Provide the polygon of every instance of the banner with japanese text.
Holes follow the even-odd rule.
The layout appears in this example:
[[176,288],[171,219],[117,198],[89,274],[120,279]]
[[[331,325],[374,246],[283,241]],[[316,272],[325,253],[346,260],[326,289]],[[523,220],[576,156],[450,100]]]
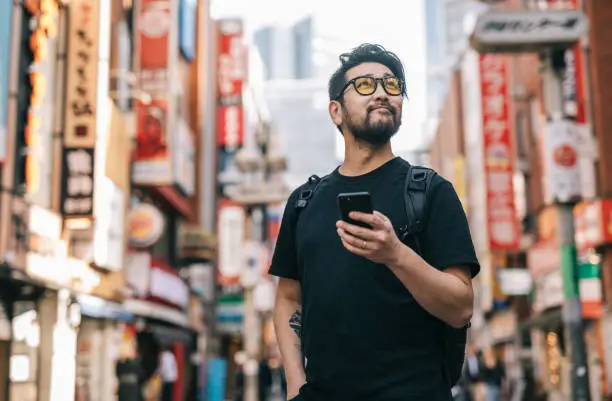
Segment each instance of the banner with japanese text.
[[144,94],[136,103],[136,147],[133,157],[133,167],[132,178],[135,183],[145,185],[171,185],[173,180],[172,163],[172,137],[175,115],[172,96],[175,86],[171,79],[179,50],[172,46],[178,34],[174,19],[179,17],[176,12],[178,6],[169,0],[138,0],[135,5],[135,68],[140,90]]
[[61,212],[66,217],[91,217],[93,212],[94,176],[94,157],[97,134],[97,124],[98,106],[97,102],[99,47],[100,37],[99,26],[99,0],[73,0],[69,6],[66,106],[64,139]]
[[66,110],[64,142],[66,148],[94,148],[96,139],[97,86],[98,80],[99,28],[99,0],[74,0],[70,2],[69,12],[67,69]]
[[513,177],[515,152],[512,136],[512,126],[509,107],[510,100],[509,63],[507,56],[496,54],[485,54],[479,56],[479,66],[481,82],[483,151],[484,155],[488,239],[490,250],[512,250],[518,248],[520,241],[520,234],[515,205]]
[[233,19],[219,20],[218,27],[217,91],[218,99],[218,142],[220,146],[225,147],[230,151],[242,146],[244,134],[244,122],[242,94],[246,73],[246,50],[243,40],[243,26],[242,21]]

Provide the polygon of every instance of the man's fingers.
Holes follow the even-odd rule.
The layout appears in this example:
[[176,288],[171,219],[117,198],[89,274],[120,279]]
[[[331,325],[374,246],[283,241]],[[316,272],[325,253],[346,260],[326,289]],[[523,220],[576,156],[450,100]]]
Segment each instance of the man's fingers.
[[378,218],[381,222],[384,228],[392,228],[393,226],[389,218],[383,214],[378,211],[374,211],[374,216]]
[[337,227],[358,238],[366,240],[371,241],[376,239],[376,234],[373,230],[354,225],[340,220],[337,224]]
[[359,212],[351,212],[349,215],[350,218],[367,224],[371,226],[372,228],[377,229],[384,227],[384,221],[377,214],[373,213],[372,214]]
[[363,249],[353,245],[343,238],[341,238],[343,245],[346,249],[352,253],[362,256],[364,256],[366,251],[363,250]]

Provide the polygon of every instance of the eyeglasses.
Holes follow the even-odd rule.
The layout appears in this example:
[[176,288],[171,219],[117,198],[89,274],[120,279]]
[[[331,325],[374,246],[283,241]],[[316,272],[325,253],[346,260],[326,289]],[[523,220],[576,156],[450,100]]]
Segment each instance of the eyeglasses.
[[336,99],[341,98],[347,88],[352,85],[357,93],[363,96],[369,96],[376,92],[379,82],[381,83],[384,90],[389,96],[399,96],[404,94],[404,83],[400,78],[393,76],[378,78],[367,76],[362,76],[349,80],[342,89]]

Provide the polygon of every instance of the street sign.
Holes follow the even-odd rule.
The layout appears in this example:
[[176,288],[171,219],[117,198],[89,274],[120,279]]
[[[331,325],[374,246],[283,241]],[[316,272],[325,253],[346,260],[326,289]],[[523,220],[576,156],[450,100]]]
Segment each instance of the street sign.
[[478,18],[471,39],[471,46],[480,53],[508,53],[535,52],[552,47],[569,47],[576,43],[586,32],[587,24],[587,19],[583,12],[576,10],[515,11],[502,11],[494,10],[481,14]]

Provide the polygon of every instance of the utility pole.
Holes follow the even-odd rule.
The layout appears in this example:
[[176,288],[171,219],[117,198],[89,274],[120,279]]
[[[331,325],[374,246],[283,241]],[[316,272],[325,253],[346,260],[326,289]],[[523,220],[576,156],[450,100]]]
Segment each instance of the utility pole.
[[[588,373],[588,366],[581,308],[577,286],[577,263],[574,233],[573,203],[555,201],[558,221],[558,234],[561,256],[561,265],[563,281],[564,300],[563,307],[563,320],[565,328],[565,336],[569,341],[568,347],[571,370],[571,401],[587,401],[591,400]],[[555,55],[556,50],[551,49],[544,54],[543,60],[544,66],[542,73],[544,96],[544,105],[548,119],[552,121],[563,118],[563,108],[562,73],[565,67]]]

